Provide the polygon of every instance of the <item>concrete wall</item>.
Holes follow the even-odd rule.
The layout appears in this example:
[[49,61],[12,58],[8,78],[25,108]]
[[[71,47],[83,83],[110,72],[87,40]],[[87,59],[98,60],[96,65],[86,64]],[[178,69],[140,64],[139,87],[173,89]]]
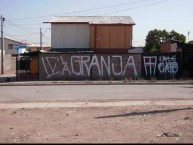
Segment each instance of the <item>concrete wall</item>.
[[39,54],[39,79],[42,80],[89,80],[87,79],[98,80],[103,79],[103,80],[131,78],[135,77],[139,78],[143,77],[145,79],[151,79],[152,77],[158,79],[179,79],[182,75],[182,62],[181,53],[170,53],[148,54],[60,54],[55,53],[47,54]]
[[[16,71],[16,57],[13,57],[9,54],[4,54],[4,71],[5,75],[7,73],[15,73]],[[0,73],[1,71],[1,58],[0,60]],[[1,57],[1,51],[0,53],[0,59]]]
[[141,77],[141,55],[139,54],[40,54],[39,57],[39,76],[40,80],[81,80],[92,79],[96,80],[105,79],[121,79],[133,77]]

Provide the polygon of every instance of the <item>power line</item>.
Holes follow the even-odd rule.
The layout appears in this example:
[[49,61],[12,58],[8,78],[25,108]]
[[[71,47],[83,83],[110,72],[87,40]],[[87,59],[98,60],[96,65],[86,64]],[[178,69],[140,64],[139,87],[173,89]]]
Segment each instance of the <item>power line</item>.
[[[114,9],[112,10],[116,9],[120,9],[124,7],[133,6],[137,5],[144,2],[149,2],[154,1],[156,0],[138,0],[140,1],[128,2],[130,3],[125,3],[114,5],[103,7],[94,9],[90,9],[81,11],[78,11],[67,13],[66,14],[80,13],[81,12],[88,14],[86,13],[90,14],[90,11],[94,11],[94,13],[99,12],[101,12],[110,10]],[[64,15],[62,14],[56,14],[56,16],[59,15]]]
[[[109,9],[113,9],[120,8],[128,6],[133,6],[144,3],[156,1],[154,0],[140,0],[138,1],[134,1],[127,3],[125,3],[114,5],[104,7],[100,7],[95,9],[88,9],[79,11],[75,11],[64,13],[56,14],[41,16],[37,17],[23,18],[17,19],[13,19],[11,20],[18,21],[26,21],[24,20],[32,21],[32,19],[39,19],[47,17],[50,17],[62,15],[69,15],[79,13],[77,14],[83,13],[85,12],[89,14],[93,11],[107,11]],[[36,21],[40,21],[42,20],[38,20]]]
[[10,34],[6,32],[3,33],[6,34],[10,36],[25,36],[34,35],[38,35],[36,34],[28,34],[16,35]]
[[[15,40],[22,39],[22,37],[25,37],[25,39],[29,39],[27,41],[34,43],[33,39],[36,41],[40,39],[37,39],[37,36],[39,36],[39,33],[34,31],[32,31],[21,26],[14,23],[11,23],[10,20],[5,22],[6,26],[5,24],[7,30],[9,31],[10,29],[12,34],[11,34],[7,32],[5,32],[6,36],[8,36],[14,38]],[[14,35],[13,32],[19,33],[22,35]]]
[[[122,11],[132,10],[140,8],[149,6],[158,4],[166,2],[166,1],[163,0],[158,2],[152,3],[151,3],[139,6],[130,8],[128,8],[121,10],[111,12],[107,13],[100,14],[103,15],[115,13],[124,12]],[[170,0],[166,0],[168,1]]]
[[9,30],[13,32],[22,33],[24,35],[28,35],[33,34],[31,35],[36,34],[37,35],[39,33],[35,33],[29,32],[31,33],[27,32],[26,34],[26,31],[21,30],[23,29],[18,29],[18,28],[13,26],[9,26],[9,27],[5,25],[5,27],[6,31],[10,31]]
[[[100,10],[99,12],[107,11],[109,10],[113,10],[113,11],[103,13],[102,15],[115,13],[124,11],[129,10],[131,10],[139,8],[148,6],[157,4],[162,3],[165,1],[160,1],[155,3],[151,3],[156,1],[154,0],[140,0],[138,1],[137,1],[126,3],[115,5],[104,7],[102,7],[94,9],[89,9],[81,11],[77,11],[66,13],[64,14],[70,14],[80,12],[87,12],[91,11]],[[21,19],[12,19],[15,20],[26,20],[26,19],[31,21],[36,18],[49,17],[47,16],[42,16],[40,17],[25,18]],[[30,26],[35,25],[39,25],[42,23],[23,23],[22,25],[26,25]],[[21,28],[21,26],[17,22],[17,24],[10,20],[7,21],[11,22],[14,25]],[[122,10],[117,10],[115,12],[115,8],[116,9],[118,8]],[[122,8],[126,7],[128,8],[124,9]],[[134,6],[137,4],[139,6]],[[143,4],[144,5],[139,5],[139,4]],[[127,7],[129,6],[130,6],[132,7]],[[24,29],[23,26],[22,29]],[[60,15],[62,14],[57,14]],[[52,15],[48,15],[50,16]],[[35,21],[33,20],[33,21],[33,22]],[[40,21],[39,19],[38,21]],[[29,31],[28,29],[27,31]],[[42,19],[41,20],[42,22]],[[25,28],[26,30],[26,27]]]
[[[123,5],[121,8],[121,10],[116,10],[115,12],[115,8],[110,7],[112,8],[109,9],[104,11],[113,10],[113,11],[103,13],[96,15],[93,16],[104,15],[111,14],[120,12],[125,11],[132,10],[140,8],[149,6],[159,4],[166,2],[170,1],[169,0],[165,1],[167,0],[160,0],[162,1],[158,0],[156,1],[154,0],[146,0],[145,2],[149,2],[147,3],[143,3],[139,5],[138,3],[138,6],[132,5],[130,6],[132,7],[128,7],[129,6],[127,5]],[[71,20],[75,19],[77,18],[73,18],[72,16]],[[128,8],[124,9],[122,8],[126,7]],[[145,1],[143,0],[142,0],[139,2],[143,1],[143,2]]]
[[[78,14],[82,13],[86,14],[93,15],[93,13],[102,13],[99,15],[105,15],[109,14],[118,13],[124,11],[126,11],[140,8],[162,3],[164,2],[168,2],[165,0],[140,0],[136,1],[132,1],[115,5],[108,6],[96,8],[97,9],[89,9],[77,11],[74,11],[61,14],[55,14],[43,16],[36,17],[32,17],[17,19],[7,19],[6,24],[10,26],[9,28],[10,30],[10,27],[13,27],[13,29],[17,29],[17,31],[21,31],[23,35],[24,36],[29,34],[25,33],[26,32],[30,33],[29,35],[33,34],[39,36],[39,32],[38,32],[40,27],[36,28],[33,28],[33,30],[29,27],[28,26],[39,25],[39,27],[42,23],[43,25],[42,18],[50,17],[56,15],[69,15],[78,13]],[[33,31],[37,29],[37,32]],[[26,24],[27,26],[25,26]],[[17,36],[19,36],[18,34]],[[21,34],[20,36],[22,36]]]
[[[24,30],[30,32],[34,32],[32,31],[31,30],[21,26],[15,23],[10,20],[6,20],[6,23],[15,27],[19,29]],[[36,33],[35,31],[34,33]]]

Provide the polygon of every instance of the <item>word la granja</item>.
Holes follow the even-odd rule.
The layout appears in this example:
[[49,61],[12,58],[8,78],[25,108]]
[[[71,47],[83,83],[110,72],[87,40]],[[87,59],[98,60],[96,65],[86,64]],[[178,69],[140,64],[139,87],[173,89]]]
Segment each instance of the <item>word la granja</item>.
[[[99,76],[103,76],[105,71],[106,72],[107,72],[110,77],[111,73],[112,73],[117,76],[124,76],[126,73],[127,68],[129,67],[133,68],[134,74],[136,76],[138,75],[136,69],[133,56],[129,56],[125,65],[123,67],[123,60],[122,56],[117,55],[111,56],[101,56],[97,56],[95,55],[91,57],[89,56],[72,56],[70,57],[70,61],[65,61],[64,60],[62,56],[56,57],[42,57],[42,62],[48,78],[49,78],[54,75],[61,73],[61,75],[63,75],[67,73],[71,76],[71,75],[82,76],[86,75],[90,76],[90,72],[92,68],[96,68],[98,72]],[[119,66],[119,70],[116,68],[114,67]],[[53,63],[53,59],[55,59],[55,63]],[[116,60],[116,63],[114,63],[115,61],[113,60]],[[61,68],[61,64],[62,64],[62,68]],[[60,66],[60,67],[56,67],[59,66]]]

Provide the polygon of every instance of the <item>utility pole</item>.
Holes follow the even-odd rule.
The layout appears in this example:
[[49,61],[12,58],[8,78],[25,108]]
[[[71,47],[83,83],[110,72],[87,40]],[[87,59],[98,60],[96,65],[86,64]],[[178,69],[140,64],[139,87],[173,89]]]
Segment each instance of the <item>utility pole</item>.
[[5,19],[6,18],[3,18],[2,14],[1,16],[1,74],[4,74],[4,43],[3,30],[3,23]]
[[42,33],[42,29],[40,27],[40,49],[43,50],[43,45],[42,40],[43,34]]
[[190,31],[188,31],[188,42],[189,44],[189,39]]

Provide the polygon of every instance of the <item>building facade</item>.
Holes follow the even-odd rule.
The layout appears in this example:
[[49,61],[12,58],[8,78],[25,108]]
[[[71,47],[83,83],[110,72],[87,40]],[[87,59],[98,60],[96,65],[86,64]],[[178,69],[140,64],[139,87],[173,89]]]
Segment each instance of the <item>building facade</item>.
[[93,51],[96,53],[110,53],[114,52],[119,53],[120,52],[128,53],[128,49],[132,47],[133,32],[133,25],[135,25],[134,21],[128,16],[90,16],[72,17],[57,17],[53,18],[50,22],[45,23],[51,23],[51,50],[58,51],[70,49],[88,50]]
[[[21,42],[14,40],[6,38],[4,38],[4,48],[5,54],[12,54],[10,55],[14,54],[18,54],[18,52],[16,48],[17,45],[21,44]],[[1,37],[0,39],[0,47],[1,45]]]

